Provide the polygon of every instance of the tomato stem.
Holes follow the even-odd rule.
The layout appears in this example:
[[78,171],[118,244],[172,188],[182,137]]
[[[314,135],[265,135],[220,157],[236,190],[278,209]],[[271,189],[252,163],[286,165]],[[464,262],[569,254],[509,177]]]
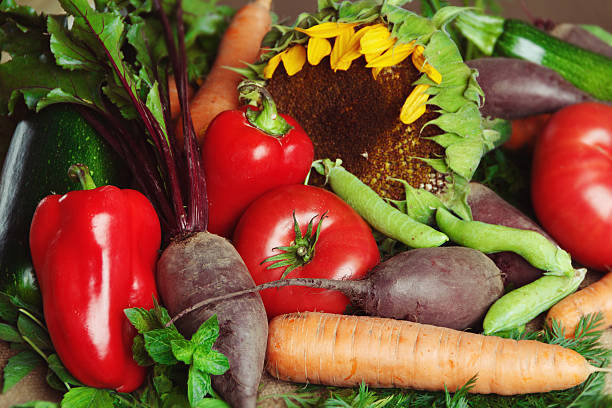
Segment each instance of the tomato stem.
[[315,231],[313,233],[313,224],[317,216],[314,216],[309,222],[306,233],[302,235],[301,230],[296,218],[295,211],[293,213],[295,236],[293,245],[282,247],[277,247],[273,249],[282,251],[282,253],[266,258],[261,264],[271,262],[273,263],[266,268],[271,269],[282,267],[287,267],[280,278],[283,279],[293,270],[308,263],[313,258],[315,250],[315,246],[319,238],[322,222],[325,217],[327,212],[321,216]]

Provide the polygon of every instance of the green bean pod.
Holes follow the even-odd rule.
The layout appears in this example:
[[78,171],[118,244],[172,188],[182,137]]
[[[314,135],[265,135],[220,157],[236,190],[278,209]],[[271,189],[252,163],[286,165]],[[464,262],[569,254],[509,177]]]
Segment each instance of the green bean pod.
[[372,227],[386,235],[403,243],[412,248],[436,247],[441,245],[449,239],[445,234],[417,221],[393,207],[382,199],[377,193],[355,176],[338,164],[334,164],[329,160],[324,160],[325,172],[332,190],[366,220]]
[[448,235],[452,242],[486,253],[509,251],[515,252],[536,268],[547,271],[549,275],[564,276],[572,276],[574,271],[570,255],[565,251],[537,232],[486,223],[478,221],[465,221],[453,215],[444,208],[438,208],[436,215],[436,221],[441,231]]
[[547,275],[531,283],[514,290],[501,297],[491,306],[486,315],[483,324],[484,334],[488,335],[506,331],[520,327],[551,307],[565,297],[576,291],[586,274],[586,269],[574,270],[574,275],[570,277]]

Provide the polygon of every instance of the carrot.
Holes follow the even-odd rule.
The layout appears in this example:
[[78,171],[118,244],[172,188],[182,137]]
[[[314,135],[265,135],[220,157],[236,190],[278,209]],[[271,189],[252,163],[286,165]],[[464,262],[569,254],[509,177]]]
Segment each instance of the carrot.
[[[237,11],[225,33],[218,48],[217,57],[204,83],[198,90],[190,102],[191,108],[191,116],[199,143],[201,143],[208,125],[216,115],[225,110],[236,109],[239,105],[237,88],[242,76],[227,67],[243,68],[245,63],[250,63],[256,60],[260,52],[260,44],[271,25],[270,10],[271,0],[256,0],[245,5]],[[182,124],[178,123],[176,130],[177,137],[179,144],[183,146]]]
[[492,336],[486,336],[439,327],[391,319],[318,313],[299,313],[279,316],[270,321],[266,368],[271,375],[282,380],[338,386],[355,386],[362,383],[375,388],[410,388],[435,391],[447,389],[453,392],[478,375],[471,393],[494,393],[504,395],[552,391],[569,388],[584,382],[591,373],[604,370],[592,366],[578,353],[572,350],[531,340],[519,341]]
[[566,338],[570,338],[574,337],[576,329],[581,317],[592,314],[601,313],[603,318],[602,323],[599,329],[603,329],[612,326],[612,272],[609,272],[601,279],[581,290],[565,298],[552,307],[548,312],[546,320],[547,324],[551,327],[553,319],[559,323],[564,329],[564,334]]
[[519,150],[523,148],[532,149],[537,137],[542,131],[547,123],[551,115],[549,114],[540,114],[538,115],[530,116],[523,118],[512,120],[512,132],[509,140],[504,143],[503,147],[508,150]]

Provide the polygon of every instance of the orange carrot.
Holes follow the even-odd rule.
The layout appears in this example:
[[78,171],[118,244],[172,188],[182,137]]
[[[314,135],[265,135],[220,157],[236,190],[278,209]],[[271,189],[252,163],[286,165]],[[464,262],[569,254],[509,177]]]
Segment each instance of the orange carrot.
[[391,319],[318,313],[313,312],[277,316],[269,323],[266,369],[271,375],[281,380],[339,386],[355,386],[363,383],[374,388],[396,387],[440,391],[446,386],[451,393],[464,385],[476,374],[478,378],[470,392],[509,395],[566,389],[582,383],[591,373],[602,370],[592,366],[577,352],[562,347],[529,340],[519,341],[459,331],[451,329]]
[[[216,115],[223,111],[237,108],[239,104],[237,88],[242,76],[226,67],[244,68],[246,63],[253,63],[259,56],[261,42],[271,25],[270,10],[271,0],[256,0],[242,7],[236,12],[219,45],[216,59],[204,83],[190,101],[191,114],[196,134],[200,143],[209,124]],[[180,145],[183,145],[182,123],[179,123],[176,129],[177,138]]]
[[524,148],[532,149],[537,137],[542,131],[547,123],[551,115],[549,114],[541,114],[518,119],[512,120],[512,132],[508,141],[503,144],[503,148],[510,150],[518,150]]
[[565,338],[570,338],[574,337],[575,331],[581,317],[602,312],[602,325],[597,328],[602,329],[612,326],[612,272],[609,272],[601,279],[581,290],[576,292],[560,301],[550,309],[547,315],[546,321],[549,326],[552,325],[552,319],[556,320],[564,329]]
[[[174,76],[170,76],[168,79],[168,89],[169,101],[171,117],[173,120],[177,118],[181,111],[178,92],[174,78]],[[191,98],[194,92],[193,88],[189,85],[187,90],[188,94],[188,97]]]

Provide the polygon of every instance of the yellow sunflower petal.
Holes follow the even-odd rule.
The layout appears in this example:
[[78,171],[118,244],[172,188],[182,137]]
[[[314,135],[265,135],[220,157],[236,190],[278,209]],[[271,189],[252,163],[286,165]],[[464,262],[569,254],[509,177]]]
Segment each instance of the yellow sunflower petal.
[[341,34],[335,38],[334,45],[331,52],[330,59],[330,65],[333,70],[337,70],[337,68],[342,56],[347,53],[349,44],[354,33],[352,27],[350,30],[346,30]]
[[295,74],[301,70],[306,61],[306,50],[303,45],[298,44],[288,49],[287,52],[282,54],[281,58],[288,75],[291,76]]
[[413,41],[409,43],[400,44],[391,48],[390,48],[378,57],[368,62],[366,67],[373,68],[379,68],[393,66],[399,63],[405,59],[414,51],[415,47],[415,42]]
[[331,53],[332,48],[330,43],[327,39],[321,38],[311,37],[308,42],[307,51],[307,58],[310,65],[318,65],[322,59]]
[[432,66],[428,63],[424,66],[424,71],[431,80],[437,84],[440,84],[442,81],[442,75]]
[[427,100],[429,99],[429,95],[425,93],[429,87],[429,85],[421,84],[414,88],[406,100],[400,111],[400,119],[403,123],[408,124],[412,123],[425,113]]
[[269,79],[272,77],[276,69],[281,61],[282,55],[288,51],[286,50],[274,56],[269,60],[264,68],[263,72],[264,78]]
[[396,39],[391,37],[391,35],[386,26],[380,26],[369,30],[363,34],[360,40],[360,50],[362,54],[369,54],[386,51],[389,48],[395,43]]
[[350,23],[326,22],[311,27],[307,29],[303,29],[299,27],[296,27],[295,30],[306,34],[310,37],[317,38],[331,38],[339,36],[342,32],[346,30],[355,26],[355,23]]
[[412,55],[412,60],[413,64],[419,71],[423,72],[423,67],[425,66],[426,62],[425,58],[423,54],[424,50],[424,46],[418,45],[415,49]]
[[382,53],[383,52],[377,52],[379,53],[375,53],[365,54],[365,58],[368,63],[379,57]]
[[375,67],[377,68],[372,68],[372,74],[374,79],[376,80],[380,72],[382,71],[383,67]]
[[427,62],[424,55],[423,55],[425,48],[421,45],[417,46],[412,55],[412,61],[414,66],[421,72],[426,73],[431,80],[438,84],[440,84],[442,80],[441,74],[432,66]]

